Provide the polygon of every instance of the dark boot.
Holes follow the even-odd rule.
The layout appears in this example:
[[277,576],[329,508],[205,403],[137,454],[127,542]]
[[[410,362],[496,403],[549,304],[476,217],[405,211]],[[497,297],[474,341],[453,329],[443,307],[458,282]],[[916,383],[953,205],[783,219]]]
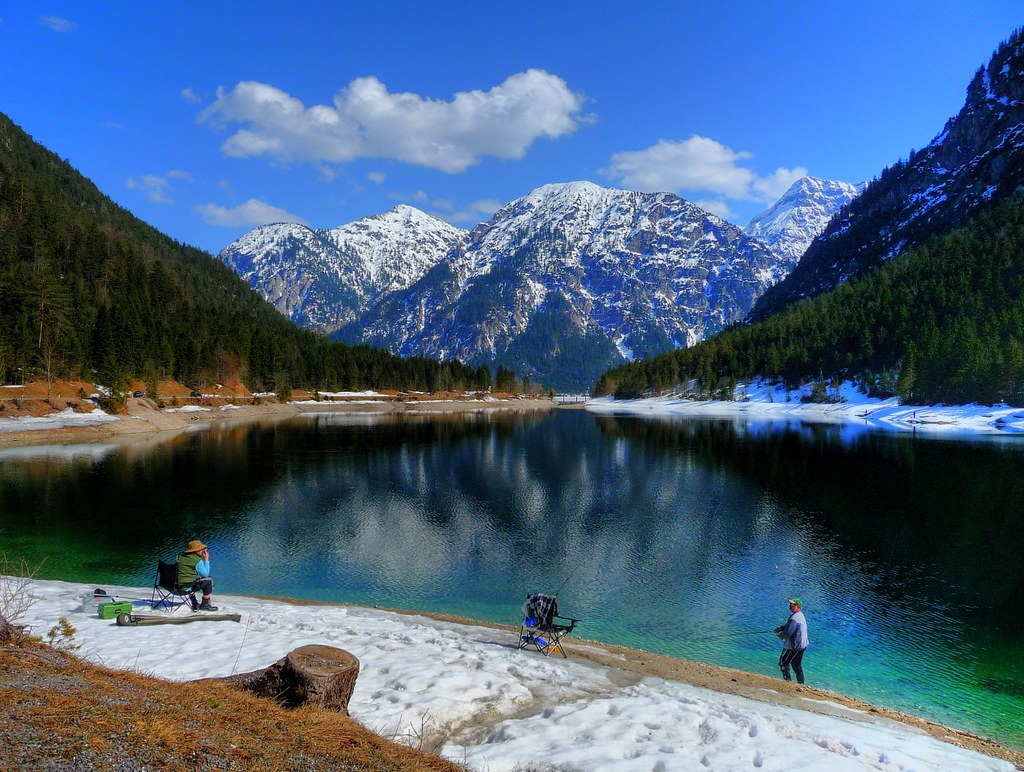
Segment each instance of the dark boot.
[[199,609],[199,602],[194,595],[189,595],[187,599],[189,606],[192,611],[195,611]]
[[200,611],[217,611],[218,607],[211,604],[210,600],[204,598],[202,602],[197,609]]

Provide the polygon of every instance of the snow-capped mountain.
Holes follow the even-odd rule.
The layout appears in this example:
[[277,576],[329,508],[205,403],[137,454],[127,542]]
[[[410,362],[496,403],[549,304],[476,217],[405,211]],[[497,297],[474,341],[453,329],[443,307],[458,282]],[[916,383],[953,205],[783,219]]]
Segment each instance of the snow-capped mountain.
[[443,260],[412,285],[385,298],[354,323],[338,332],[342,339],[379,345],[401,354],[504,365],[555,388],[585,388],[604,370],[625,360],[688,345],[743,317],[763,291],[786,275],[795,262],[779,256],[732,225],[674,195],[608,189],[586,182],[546,185],[499,210],[490,221],[477,227]]
[[846,207],[843,216],[833,219],[819,238],[813,242],[789,277],[762,296],[750,318],[757,321],[800,298],[816,295],[869,270],[889,258],[926,242],[929,237],[950,231],[983,208],[1024,188],[1024,30],[1019,30],[995,51],[987,65],[980,68],[970,83],[963,108],[924,149],[887,169]]
[[274,224],[256,228],[222,250],[219,257],[284,314],[300,325],[328,332],[333,331],[354,320],[360,312],[383,296],[408,287],[446,256],[453,246],[463,240],[467,232],[412,207],[401,205],[384,214],[367,217],[331,230],[315,230],[299,224]]
[[838,181],[830,181],[808,176],[798,180],[770,207],[753,218],[744,229],[745,233],[767,245],[777,254],[796,263],[814,239],[823,232],[834,215],[857,196],[864,186]]

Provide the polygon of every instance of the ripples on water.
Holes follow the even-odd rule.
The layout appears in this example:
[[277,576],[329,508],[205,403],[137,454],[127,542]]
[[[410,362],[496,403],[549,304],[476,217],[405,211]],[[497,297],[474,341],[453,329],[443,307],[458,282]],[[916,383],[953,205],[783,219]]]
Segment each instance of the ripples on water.
[[20,553],[49,558],[42,573],[71,580],[149,583],[153,564],[196,535],[211,543],[219,589],[447,612],[514,624],[525,592],[557,590],[562,611],[584,618],[579,633],[591,638],[773,675],[780,644],[769,631],[786,619],[788,596],[804,598],[813,643],[804,664],[811,683],[1024,744],[1021,659],[1023,496],[1018,445],[938,443],[824,427],[593,417],[581,411],[560,411],[554,416],[385,418],[332,414],[263,427],[193,433],[160,448],[71,459],[60,456],[0,459],[0,536]]

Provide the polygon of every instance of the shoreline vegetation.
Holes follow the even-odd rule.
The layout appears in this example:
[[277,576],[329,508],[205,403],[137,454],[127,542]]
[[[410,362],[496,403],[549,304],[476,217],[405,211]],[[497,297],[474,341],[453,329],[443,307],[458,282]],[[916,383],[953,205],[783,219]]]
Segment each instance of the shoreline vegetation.
[[[488,411],[546,411],[559,407],[551,398],[516,395],[416,394],[347,393],[343,395],[319,395],[295,391],[290,402],[281,402],[271,395],[231,394],[163,395],[157,400],[144,396],[126,398],[123,414],[83,426],[72,421],[40,424],[40,428],[13,428],[11,423],[82,410],[88,400],[64,398],[63,394],[82,385],[65,383],[50,387],[50,398],[39,394],[39,384],[23,387],[0,387],[0,449],[39,445],[160,443],[184,432],[208,425],[236,425],[266,421],[277,421],[308,413],[405,414],[434,414]],[[768,676],[725,668],[579,638],[569,638],[572,657],[631,674],[661,678],[724,693],[828,716],[871,722],[894,722],[939,740],[1014,764],[1024,770],[1024,751],[1001,745],[998,741],[822,689],[788,683]],[[664,400],[661,410],[656,409],[657,399],[638,403],[599,400],[591,404],[598,414],[615,410],[672,415],[684,411]],[[434,613],[385,608],[395,613],[425,616],[442,622],[509,630],[508,626]],[[692,405],[690,410],[704,416],[736,417],[743,405],[723,402],[721,412],[706,402]],[[348,605],[274,597],[295,605]],[[89,406],[78,416],[97,412]],[[564,407],[583,408],[583,403]]]
[[198,392],[172,382],[161,382],[157,396],[146,396],[144,383],[134,384],[136,396],[125,397],[122,414],[108,414],[96,407],[95,400],[84,395],[97,393],[95,385],[78,382],[59,382],[48,386],[43,383],[0,387],[0,448],[51,444],[157,442],[204,425],[231,425],[282,420],[303,414],[318,413],[433,414],[490,411],[532,411],[553,409],[557,405],[548,397],[517,394],[484,394],[453,392],[361,392],[327,393],[292,390],[290,401],[280,400],[273,394],[252,394],[236,383]]

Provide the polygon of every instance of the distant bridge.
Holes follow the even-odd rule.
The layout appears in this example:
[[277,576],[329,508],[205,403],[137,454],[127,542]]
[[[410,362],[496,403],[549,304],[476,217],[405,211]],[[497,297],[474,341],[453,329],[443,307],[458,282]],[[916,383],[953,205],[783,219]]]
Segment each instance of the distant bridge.
[[589,399],[589,394],[555,394],[554,401],[558,404],[564,405],[567,404],[581,404],[586,403]]

